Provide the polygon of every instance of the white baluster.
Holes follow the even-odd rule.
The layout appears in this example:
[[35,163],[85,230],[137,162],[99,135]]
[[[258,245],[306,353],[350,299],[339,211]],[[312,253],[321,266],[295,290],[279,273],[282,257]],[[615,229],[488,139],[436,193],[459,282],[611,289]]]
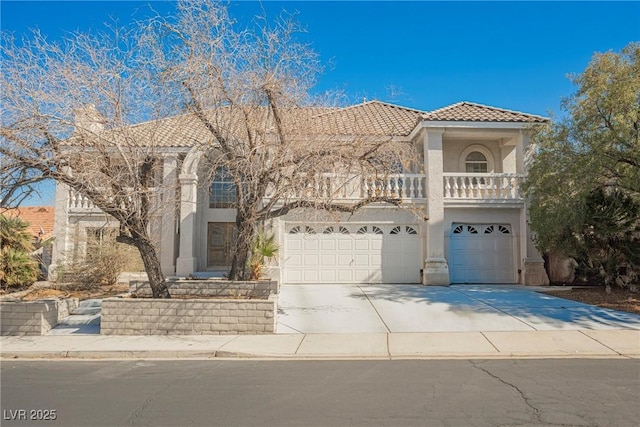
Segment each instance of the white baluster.
[[407,194],[409,198],[416,198],[420,197],[420,183],[416,177],[409,177],[407,183],[406,182],[407,188]]

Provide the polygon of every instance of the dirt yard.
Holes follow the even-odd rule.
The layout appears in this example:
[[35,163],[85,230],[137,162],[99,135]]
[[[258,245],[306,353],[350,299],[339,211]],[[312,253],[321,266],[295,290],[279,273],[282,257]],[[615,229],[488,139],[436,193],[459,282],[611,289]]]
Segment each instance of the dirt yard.
[[611,293],[607,294],[604,286],[595,286],[586,288],[575,288],[571,290],[551,291],[544,292],[544,293],[558,297],[576,301],[601,307],[611,309],[633,313],[640,314],[640,292],[633,292],[627,289],[616,288],[612,288]]
[[97,298],[102,298],[119,295],[128,292],[129,288],[127,284],[119,284],[112,286],[96,286],[89,289],[67,284],[58,284],[46,282],[37,282],[28,288],[12,292],[0,291],[0,299],[18,299],[26,301],[30,301],[47,298],[69,298],[74,297],[81,300]]

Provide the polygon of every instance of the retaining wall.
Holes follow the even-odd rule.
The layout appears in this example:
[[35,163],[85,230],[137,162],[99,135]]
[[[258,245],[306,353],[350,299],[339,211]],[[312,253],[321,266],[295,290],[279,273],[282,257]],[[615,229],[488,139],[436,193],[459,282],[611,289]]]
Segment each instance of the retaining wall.
[[135,298],[111,298],[102,300],[101,335],[205,335],[234,334],[262,334],[274,332],[276,319],[276,296],[274,295],[266,299],[258,300],[236,299],[157,299]]
[[70,298],[61,300],[55,299],[32,301],[6,301],[0,302],[0,335],[44,335],[57,325],[59,320],[69,315],[70,311],[74,308],[78,306],[78,298]]

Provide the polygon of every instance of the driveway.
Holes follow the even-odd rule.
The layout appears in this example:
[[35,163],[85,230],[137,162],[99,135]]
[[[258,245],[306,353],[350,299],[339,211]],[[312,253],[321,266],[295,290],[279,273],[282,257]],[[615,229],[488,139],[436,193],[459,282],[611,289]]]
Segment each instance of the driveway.
[[399,332],[459,332],[482,331],[561,330],[596,329],[640,329],[640,315],[611,310],[554,297],[536,292],[531,288],[515,285],[457,285],[446,287],[411,285],[282,285],[278,303],[278,316],[277,333],[376,333]]

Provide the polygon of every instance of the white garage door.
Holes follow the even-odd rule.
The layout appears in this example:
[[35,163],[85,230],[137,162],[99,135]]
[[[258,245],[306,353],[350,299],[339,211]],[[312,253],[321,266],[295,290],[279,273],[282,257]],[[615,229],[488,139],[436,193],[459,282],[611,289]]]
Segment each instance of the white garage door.
[[287,224],[286,230],[283,278],[286,283],[420,283],[420,242],[417,225],[346,224],[327,224],[319,225]]
[[451,283],[514,283],[515,279],[514,268],[513,238],[510,225],[505,224],[453,224],[450,239],[449,264]]

